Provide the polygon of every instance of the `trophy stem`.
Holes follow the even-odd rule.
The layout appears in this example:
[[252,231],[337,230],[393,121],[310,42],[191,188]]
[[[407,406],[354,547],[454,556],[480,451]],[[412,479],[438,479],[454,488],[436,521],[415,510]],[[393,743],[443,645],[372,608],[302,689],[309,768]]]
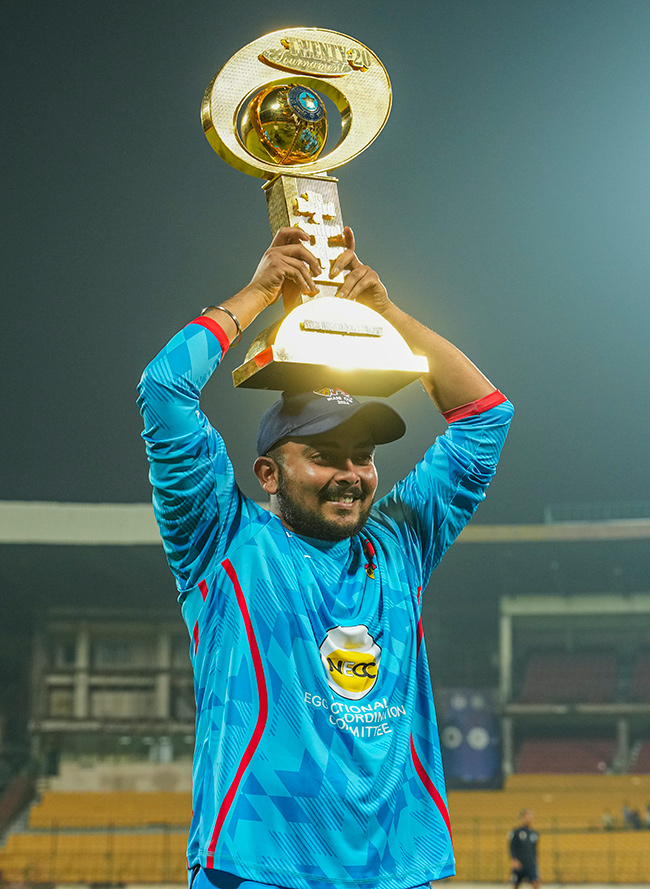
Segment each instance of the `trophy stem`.
[[306,302],[319,296],[334,296],[344,281],[344,276],[341,272],[333,279],[329,277],[331,269],[345,246],[342,215],[338,196],[337,179],[330,177],[299,177],[280,174],[264,185],[271,228],[273,237],[281,227],[300,226],[310,237],[310,250],[318,257],[323,273],[313,278],[321,293],[316,297],[303,296],[301,301]]

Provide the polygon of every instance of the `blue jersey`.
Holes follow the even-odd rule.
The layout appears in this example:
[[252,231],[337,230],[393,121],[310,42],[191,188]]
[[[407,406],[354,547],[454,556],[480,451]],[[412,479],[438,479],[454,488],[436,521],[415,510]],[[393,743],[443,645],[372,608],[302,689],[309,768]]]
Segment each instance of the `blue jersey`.
[[202,317],[175,336],[147,368],[139,385],[155,511],[190,636],[197,708],[192,814],[187,861],[251,880],[297,889],[354,887],[408,889],[454,874],[454,861],[435,714],[421,624],[421,594],[435,565],[476,509],[495,470],[513,409],[499,393],[480,402],[475,412],[462,412],[409,475],[376,503],[362,532],[337,543],[304,537],[287,530],[279,518],[240,492],[222,439],[199,408],[199,392],[221,360],[227,341],[218,325]]

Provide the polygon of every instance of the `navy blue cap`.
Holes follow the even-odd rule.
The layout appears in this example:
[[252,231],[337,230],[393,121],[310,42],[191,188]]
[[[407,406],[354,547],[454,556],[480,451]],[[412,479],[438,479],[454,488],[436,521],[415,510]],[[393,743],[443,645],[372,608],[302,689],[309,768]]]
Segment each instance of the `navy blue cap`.
[[404,435],[406,427],[402,418],[394,409],[381,402],[370,402],[360,403],[347,393],[339,389],[322,388],[314,391],[297,393],[287,392],[265,412],[260,421],[257,436],[257,451],[260,456],[265,454],[279,441],[286,438],[300,438],[327,432],[355,417],[361,417],[367,426],[374,444],[383,444],[399,439]]

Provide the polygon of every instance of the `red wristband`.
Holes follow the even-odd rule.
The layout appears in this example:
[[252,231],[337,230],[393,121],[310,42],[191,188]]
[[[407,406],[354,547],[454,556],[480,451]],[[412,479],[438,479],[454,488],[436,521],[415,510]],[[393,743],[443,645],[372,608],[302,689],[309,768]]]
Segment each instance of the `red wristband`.
[[493,392],[477,400],[451,409],[443,413],[444,418],[450,423],[471,416],[480,414],[506,401],[506,396],[497,389]]
[[204,316],[200,316],[189,323],[194,324],[198,324],[209,330],[219,341],[222,347],[223,353],[225,355],[230,346],[229,340],[223,328],[215,321],[211,318]]

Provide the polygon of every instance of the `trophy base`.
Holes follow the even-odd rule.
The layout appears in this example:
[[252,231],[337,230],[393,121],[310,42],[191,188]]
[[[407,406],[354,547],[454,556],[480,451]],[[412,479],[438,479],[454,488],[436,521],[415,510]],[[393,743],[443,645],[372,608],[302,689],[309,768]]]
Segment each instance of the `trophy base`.
[[234,387],[280,390],[308,391],[324,387],[339,388],[353,395],[389,396],[429,371],[426,357],[414,355],[402,337],[380,314],[361,304],[336,297],[320,297],[294,309],[282,320],[263,331],[252,344],[243,364],[233,372]]
[[329,365],[318,365],[277,359],[273,345],[262,353],[239,367],[233,373],[234,387],[276,390],[284,391],[298,389],[302,391],[313,390],[324,387],[341,389],[350,394],[366,396],[387,397],[422,376],[423,370],[379,369],[354,368],[350,369],[335,368]]

